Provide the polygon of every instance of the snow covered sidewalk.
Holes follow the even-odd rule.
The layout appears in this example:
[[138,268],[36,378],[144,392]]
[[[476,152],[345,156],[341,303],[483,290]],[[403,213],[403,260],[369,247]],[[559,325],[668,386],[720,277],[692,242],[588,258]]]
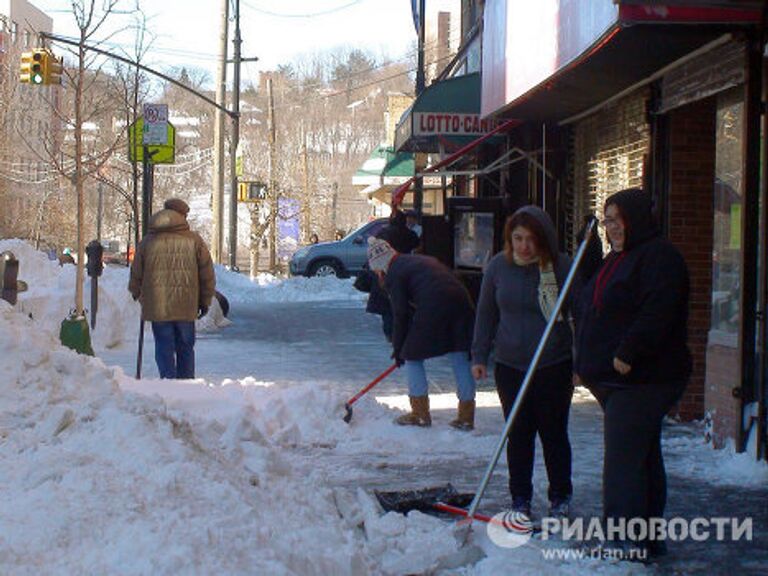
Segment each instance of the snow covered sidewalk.
[[[494,391],[480,393],[476,431],[466,434],[447,427],[456,406],[447,370],[435,366],[434,424],[431,429],[400,428],[391,421],[405,403],[402,375],[395,376],[356,404],[351,425],[342,422],[344,400],[363,383],[360,376],[389,361],[376,320],[363,313],[363,303],[347,283],[263,280],[256,283],[220,270],[219,279],[233,305],[232,326],[219,332],[215,321],[198,341],[200,380],[181,381],[135,380],[127,375],[135,358],[135,307],[125,291],[125,271],[107,269],[101,288],[105,293],[94,343],[100,359],[79,356],[57,344],[56,332],[70,271],[40,260],[30,271],[22,261],[22,279],[34,279],[27,301],[15,309],[0,300],[0,348],[8,361],[0,380],[0,574],[504,574],[512,572],[546,574],[718,573],[724,567],[744,573],[764,573],[768,564],[768,467],[745,456],[706,447],[699,426],[670,423],[664,434],[669,481],[668,516],[753,516],[753,542],[682,542],[671,546],[671,555],[657,567],[589,560],[545,560],[537,546],[501,549],[490,541],[482,524],[476,523],[470,545],[461,547],[454,530],[457,523],[418,513],[382,515],[370,495],[373,489],[417,488],[450,482],[464,492],[476,489],[503,424]],[[577,391],[572,411],[571,438],[574,454],[575,515],[599,516],[602,434],[600,409],[586,391]],[[492,516],[508,506],[506,466],[502,457],[480,510]],[[538,450],[534,508],[541,512],[546,500],[546,476]],[[264,324],[246,330],[244,318]],[[355,337],[341,331],[352,325]]]

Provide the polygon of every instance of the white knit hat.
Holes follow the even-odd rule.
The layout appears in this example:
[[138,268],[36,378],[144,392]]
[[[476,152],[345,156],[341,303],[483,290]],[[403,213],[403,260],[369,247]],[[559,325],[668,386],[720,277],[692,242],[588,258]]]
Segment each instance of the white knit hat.
[[398,252],[385,240],[373,237],[369,237],[368,242],[368,248],[367,252],[369,267],[372,271],[379,271],[386,272],[392,260]]

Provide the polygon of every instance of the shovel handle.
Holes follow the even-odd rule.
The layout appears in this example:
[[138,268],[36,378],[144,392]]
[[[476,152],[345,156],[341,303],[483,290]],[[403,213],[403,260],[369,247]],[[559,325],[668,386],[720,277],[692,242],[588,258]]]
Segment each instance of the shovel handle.
[[[467,517],[469,513],[467,510],[441,502],[438,502],[432,505],[434,509],[460,516]],[[476,513],[473,517],[474,520],[478,520],[487,523],[493,522],[493,519],[491,517],[481,514]]]
[[345,407],[349,407],[357,401],[361,397],[385,378],[397,368],[397,364],[395,363],[387,369],[361,390],[346,402]]

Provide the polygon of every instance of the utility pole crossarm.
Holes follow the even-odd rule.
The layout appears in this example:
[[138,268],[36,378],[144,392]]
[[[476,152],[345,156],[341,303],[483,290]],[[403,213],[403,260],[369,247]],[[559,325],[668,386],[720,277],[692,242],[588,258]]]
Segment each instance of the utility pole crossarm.
[[[94,52],[107,57],[130,65],[162,79],[192,94],[225,113],[231,118],[235,119],[239,116],[239,112],[230,110],[219,104],[214,100],[178,81],[166,75],[140,63],[119,55],[89,45],[83,44],[85,50]],[[41,38],[46,39],[63,44],[74,46],[80,46],[81,42],[45,32],[40,32]]]

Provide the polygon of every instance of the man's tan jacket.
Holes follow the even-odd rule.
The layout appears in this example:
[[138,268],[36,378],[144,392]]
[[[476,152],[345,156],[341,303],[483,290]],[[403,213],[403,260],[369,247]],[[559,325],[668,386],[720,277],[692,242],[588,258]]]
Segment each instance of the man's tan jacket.
[[163,209],[151,217],[148,235],[142,240],[136,253],[131,268],[129,290],[135,299],[140,299],[144,321],[195,321],[200,307],[209,307],[215,291],[215,275],[209,251],[201,237],[190,229],[185,216],[173,210]]

